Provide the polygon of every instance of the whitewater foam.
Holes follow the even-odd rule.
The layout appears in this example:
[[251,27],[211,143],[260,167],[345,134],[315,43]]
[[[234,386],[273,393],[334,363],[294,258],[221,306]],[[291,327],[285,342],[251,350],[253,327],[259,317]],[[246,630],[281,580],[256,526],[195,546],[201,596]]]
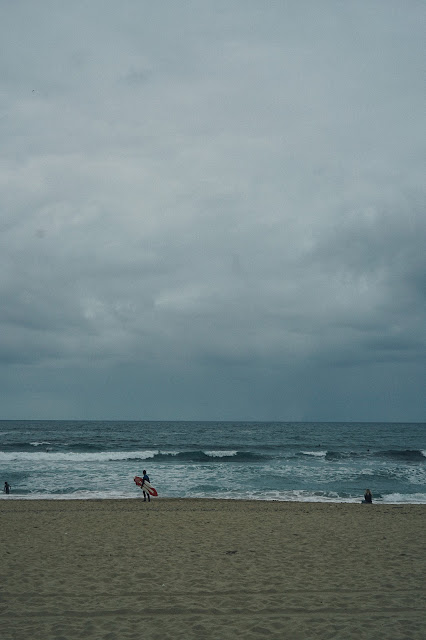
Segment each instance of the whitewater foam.
[[205,455],[215,458],[230,457],[232,457],[237,456],[238,452],[236,451],[210,451],[206,450],[205,452],[204,450]]
[[301,454],[308,456],[321,457],[326,457],[327,453],[327,451],[301,451]]

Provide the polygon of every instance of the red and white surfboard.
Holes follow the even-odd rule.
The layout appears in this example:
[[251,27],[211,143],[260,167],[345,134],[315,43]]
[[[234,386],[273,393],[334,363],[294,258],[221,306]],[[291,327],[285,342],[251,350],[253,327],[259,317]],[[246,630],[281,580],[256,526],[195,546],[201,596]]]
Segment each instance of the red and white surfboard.
[[[152,496],[158,496],[157,490],[147,481],[143,481],[143,478],[138,476],[134,476],[134,481],[138,487],[141,487],[141,488]],[[142,483],[143,483],[143,487],[142,488]]]

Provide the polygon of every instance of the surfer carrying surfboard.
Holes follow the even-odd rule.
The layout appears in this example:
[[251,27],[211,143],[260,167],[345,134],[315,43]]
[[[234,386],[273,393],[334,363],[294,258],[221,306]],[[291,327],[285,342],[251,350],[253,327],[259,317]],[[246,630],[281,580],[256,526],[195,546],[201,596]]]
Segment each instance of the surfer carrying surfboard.
[[146,497],[148,497],[148,501],[150,501],[150,496],[149,492],[145,492],[143,488],[144,486],[145,481],[150,482],[149,476],[147,474],[146,470],[143,470],[143,474],[141,488],[143,492],[144,500],[145,501],[146,501]]
[[143,472],[143,477],[139,476],[135,476],[134,479],[135,484],[142,489],[144,497],[144,501],[146,501],[146,496],[148,496],[148,502],[151,496],[158,496],[157,490],[151,485],[149,481],[149,477],[146,473],[146,469]]

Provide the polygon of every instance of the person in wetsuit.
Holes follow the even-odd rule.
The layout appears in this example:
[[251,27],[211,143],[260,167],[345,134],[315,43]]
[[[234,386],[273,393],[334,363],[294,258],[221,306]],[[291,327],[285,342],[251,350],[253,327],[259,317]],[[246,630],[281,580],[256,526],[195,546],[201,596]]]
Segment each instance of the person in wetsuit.
[[370,490],[371,489],[366,489],[364,496],[364,500],[362,502],[365,504],[372,504],[372,494]]
[[148,491],[144,491],[144,489],[143,489],[145,481],[150,482],[149,476],[147,474],[146,470],[143,470],[143,475],[142,479],[143,481],[141,487],[141,488],[143,492],[144,500],[145,502],[147,497],[148,497],[148,501],[150,501],[150,495]]

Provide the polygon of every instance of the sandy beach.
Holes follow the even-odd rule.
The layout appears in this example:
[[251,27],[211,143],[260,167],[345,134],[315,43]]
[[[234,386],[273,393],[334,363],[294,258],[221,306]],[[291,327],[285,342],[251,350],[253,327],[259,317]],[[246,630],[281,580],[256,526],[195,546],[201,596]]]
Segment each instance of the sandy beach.
[[4,500],[0,500],[2,552],[0,557],[1,591],[0,627],[2,640],[70,640],[74,638],[116,640],[261,638],[424,639],[426,631],[425,541],[426,505],[367,505],[177,499],[135,500],[63,501]]

